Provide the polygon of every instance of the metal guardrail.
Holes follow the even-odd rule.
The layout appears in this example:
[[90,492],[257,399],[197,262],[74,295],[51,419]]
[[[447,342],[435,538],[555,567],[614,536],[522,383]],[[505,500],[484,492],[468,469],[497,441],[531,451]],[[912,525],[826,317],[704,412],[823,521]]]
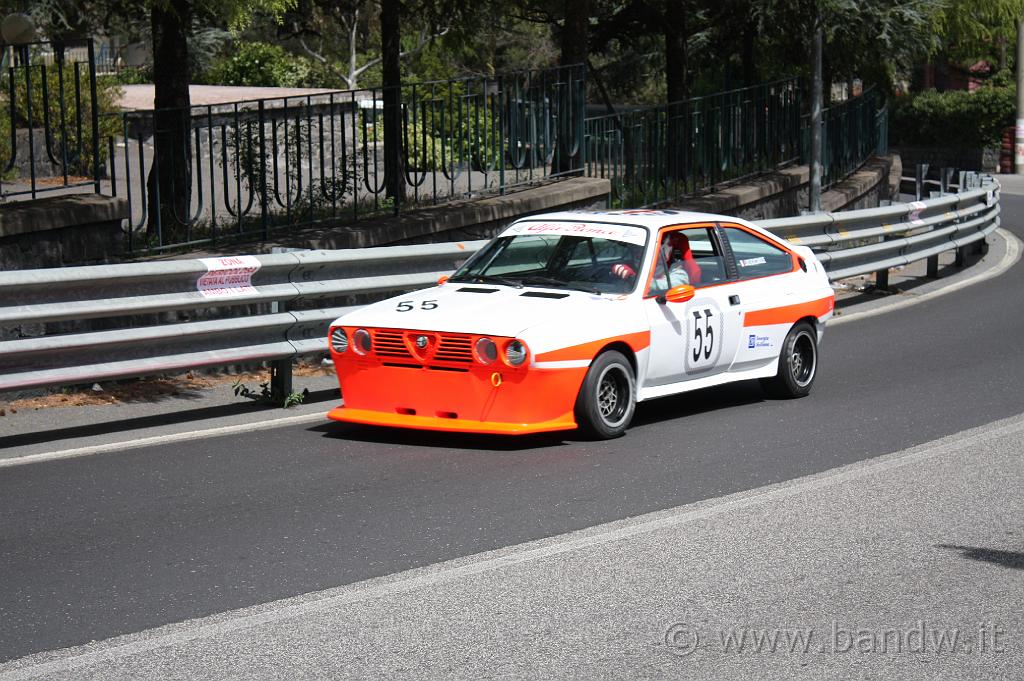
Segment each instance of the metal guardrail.
[[[290,364],[295,356],[327,352],[326,333],[330,322],[368,297],[429,286],[483,246],[487,241],[331,251],[302,251],[261,256],[0,272],[0,338],[16,337],[0,341],[0,392],[53,385],[66,385],[160,373],[173,370],[264,361]],[[988,178],[968,178],[974,187],[926,201],[863,210],[763,221],[759,224],[794,242],[813,247],[834,280],[905,264],[978,242],[999,226],[998,182]],[[244,272],[237,284],[223,289],[203,289],[204,279],[231,269]],[[85,331],[82,319],[118,320],[121,328]]]

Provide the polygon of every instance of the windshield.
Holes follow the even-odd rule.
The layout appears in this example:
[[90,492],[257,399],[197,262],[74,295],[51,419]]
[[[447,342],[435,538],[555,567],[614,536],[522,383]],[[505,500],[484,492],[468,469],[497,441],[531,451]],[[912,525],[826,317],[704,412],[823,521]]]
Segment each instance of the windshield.
[[[489,244],[451,277],[451,281],[478,282],[520,286],[573,289],[597,293],[625,294],[634,290],[642,261],[646,230],[631,229],[628,242],[618,239],[560,233],[505,234]],[[564,226],[549,231],[568,231]]]

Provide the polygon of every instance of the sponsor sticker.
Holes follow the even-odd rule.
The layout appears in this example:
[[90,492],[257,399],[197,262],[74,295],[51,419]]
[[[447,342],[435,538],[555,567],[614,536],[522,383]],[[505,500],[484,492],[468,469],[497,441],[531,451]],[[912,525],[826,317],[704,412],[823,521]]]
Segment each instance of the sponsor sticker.
[[261,263],[255,256],[231,256],[229,257],[207,258],[199,259],[207,266],[207,272],[199,277],[195,286],[200,294],[206,297],[224,297],[255,293],[256,289],[252,284],[252,275],[260,269]]
[[771,347],[770,336],[758,336],[754,334],[749,334],[747,344],[748,349],[761,348],[767,348]]
[[756,257],[752,258],[743,259],[738,261],[738,265],[741,267],[746,267],[765,264],[766,262],[765,257]]
[[642,246],[646,240],[646,230],[641,228],[628,226],[586,223],[532,222],[523,222],[510,227],[500,236],[529,235],[586,236],[624,242]]

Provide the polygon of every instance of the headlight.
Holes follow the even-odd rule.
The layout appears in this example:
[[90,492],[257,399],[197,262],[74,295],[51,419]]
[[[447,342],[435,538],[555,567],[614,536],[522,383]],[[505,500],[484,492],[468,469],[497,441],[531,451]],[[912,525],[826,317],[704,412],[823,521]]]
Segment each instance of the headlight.
[[496,345],[492,339],[485,337],[478,339],[475,345],[475,352],[477,360],[483,364],[492,364],[498,357],[498,350]]
[[358,329],[353,335],[353,346],[356,353],[362,355],[369,353],[372,349],[372,341],[370,333],[365,329]]
[[528,356],[528,351],[524,343],[518,340],[512,340],[507,345],[505,349],[505,358],[508,364],[512,366],[520,366],[525,362]]
[[340,354],[346,352],[349,346],[349,341],[344,329],[340,327],[336,327],[331,331],[330,340],[330,344],[333,351]]

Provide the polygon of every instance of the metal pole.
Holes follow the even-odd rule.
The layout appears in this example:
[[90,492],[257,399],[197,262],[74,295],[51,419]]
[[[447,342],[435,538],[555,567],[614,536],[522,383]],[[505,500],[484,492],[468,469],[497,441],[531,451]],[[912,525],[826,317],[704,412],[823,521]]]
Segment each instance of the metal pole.
[[821,134],[823,89],[822,76],[822,52],[823,30],[820,12],[815,20],[812,54],[813,68],[811,101],[810,138],[810,173],[809,208],[812,213],[817,213],[821,211],[821,205],[822,141]]
[[1015,174],[1020,175],[1024,174],[1024,19],[1017,19],[1017,26],[1016,77],[1017,85],[1016,120],[1014,155]]

